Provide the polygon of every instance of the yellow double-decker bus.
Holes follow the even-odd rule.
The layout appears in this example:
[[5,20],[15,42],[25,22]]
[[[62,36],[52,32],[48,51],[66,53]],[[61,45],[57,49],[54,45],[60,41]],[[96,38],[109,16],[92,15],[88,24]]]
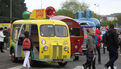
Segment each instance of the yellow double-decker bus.
[[64,66],[66,65],[68,61],[72,61],[71,57],[70,59],[71,53],[70,38],[68,26],[63,22],[61,21],[45,19],[33,19],[31,20],[18,20],[14,22],[13,21],[12,27],[10,43],[10,48],[11,60],[14,62],[18,60],[19,59],[24,58],[24,54],[22,48],[22,42],[24,37],[25,37],[23,33],[26,31],[30,31],[29,32],[30,37],[33,39],[33,51],[31,51],[31,53],[30,60],[32,65],[34,62],[35,61],[41,61],[50,63],[53,62],[57,62],[60,66]]

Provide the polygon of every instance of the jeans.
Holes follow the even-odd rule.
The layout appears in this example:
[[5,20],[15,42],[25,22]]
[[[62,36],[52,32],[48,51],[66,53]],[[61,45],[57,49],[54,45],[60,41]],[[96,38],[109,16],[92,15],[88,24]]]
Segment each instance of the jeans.
[[[84,66],[84,69],[87,69],[89,67],[89,69],[91,69],[92,66],[92,69],[95,69],[95,60],[96,60],[96,58],[95,59],[93,54],[93,52],[90,52],[91,54],[88,54],[89,52],[88,51],[86,56],[87,60],[85,64],[82,65]],[[94,59],[93,59],[94,58]]]
[[24,51],[24,55],[25,57],[23,65],[25,67],[30,68],[29,55],[30,57],[30,51]]
[[98,54],[98,63],[101,63],[101,58],[100,47],[96,47]]
[[105,66],[109,67],[110,65],[111,69],[114,69],[114,63],[118,58],[118,49],[114,47],[113,47],[109,49],[109,60],[106,65],[105,63]]

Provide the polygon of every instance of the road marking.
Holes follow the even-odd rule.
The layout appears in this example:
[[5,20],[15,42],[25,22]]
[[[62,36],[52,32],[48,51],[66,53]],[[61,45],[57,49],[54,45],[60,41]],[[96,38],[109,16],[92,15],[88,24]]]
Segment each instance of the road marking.
[[83,66],[77,66],[73,69],[83,69]]
[[[83,66],[77,66],[73,69],[84,69]],[[117,69],[117,66],[114,66],[114,69]],[[110,67],[107,69],[112,69]]]
[[[117,69],[117,66],[114,66],[114,69]],[[110,67],[107,69],[112,69]]]
[[[20,69],[24,66],[21,65],[19,66],[8,68],[9,69]],[[43,69],[55,69],[53,68],[40,68]]]
[[18,66],[9,68],[7,69],[20,69],[24,66],[20,65],[22,66]]

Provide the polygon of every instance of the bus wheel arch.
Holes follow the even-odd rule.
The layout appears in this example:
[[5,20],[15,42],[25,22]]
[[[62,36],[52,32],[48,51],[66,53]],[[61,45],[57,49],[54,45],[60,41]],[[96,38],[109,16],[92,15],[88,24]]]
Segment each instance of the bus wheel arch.
[[10,49],[11,61],[13,62],[17,62],[18,59],[15,57],[15,51],[13,47]]
[[67,65],[67,62],[58,62],[59,66],[62,66],[63,67]]

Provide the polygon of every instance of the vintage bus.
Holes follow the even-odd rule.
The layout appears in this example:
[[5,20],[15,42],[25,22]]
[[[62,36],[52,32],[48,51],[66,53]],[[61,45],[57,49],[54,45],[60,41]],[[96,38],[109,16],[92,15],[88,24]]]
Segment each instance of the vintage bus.
[[[26,20],[18,20],[13,22],[12,27],[10,43],[10,50],[11,60],[14,62],[22,58],[24,58],[24,54],[22,48],[22,42],[25,37],[23,33],[26,31],[29,31],[29,34],[32,39],[34,44],[33,49],[33,51],[31,51],[30,62],[31,60],[31,65],[34,64],[34,61],[41,61],[51,63],[55,62],[59,64],[60,66],[64,66],[66,65],[68,61],[72,61],[71,56],[71,51],[69,29],[68,27],[64,22],[56,20],[42,19],[40,19],[41,16],[40,15],[40,12],[43,13],[41,9],[37,9],[39,10],[35,10],[30,15],[30,19]],[[38,17],[39,15],[40,17],[38,19]],[[39,14],[38,11],[40,11]],[[36,13],[38,14],[35,14]]]
[[82,46],[82,50],[85,55],[87,48],[88,41],[87,43],[87,40],[88,34],[87,34],[90,29],[94,29],[95,31],[96,27],[96,26],[94,22],[87,21],[77,20],[76,20],[80,25],[81,28],[83,28],[84,36],[84,38]]
[[74,56],[75,61],[76,60],[78,60],[80,55],[83,55],[82,48],[83,41],[84,37],[83,39],[84,34],[83,36],[83,31],[79,24],[80,23],[78,23],[71,18],[66,16],[55,16],[50,19],[55,20],[59,20],[64,22],[68,25],[70,34],[71,44],[71,55]]

